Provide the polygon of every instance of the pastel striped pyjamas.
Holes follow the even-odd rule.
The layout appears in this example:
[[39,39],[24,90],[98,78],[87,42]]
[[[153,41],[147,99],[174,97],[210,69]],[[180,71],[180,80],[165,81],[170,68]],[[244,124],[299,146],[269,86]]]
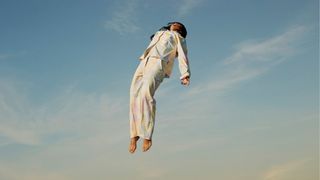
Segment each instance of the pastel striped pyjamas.
[[174,59],[177,58],[179,62],[179,69],[181,74],[180,79],[190,77],[190,72],[187,54],[186,40],[175,31],[157,31],[149,45],[140,58],[140,63],[133,77],[130,90],[130,138],[137,137],[137,136],[142,138],[151,140],[154,128],[156,107],[156,101],[154,97],[155,92],[163,80],[165,78],[169,78],[172,70]]
[[157,58],[147,57],[141,61],[133,77],[130,90],[130,137],[132,138],[138,136],[144,139],[151,139],[153,134],[155,119],[156,105],[156,101],[154,97],[155,92],[163,80],[165,76],[165,74],[162,68],[162,60]]

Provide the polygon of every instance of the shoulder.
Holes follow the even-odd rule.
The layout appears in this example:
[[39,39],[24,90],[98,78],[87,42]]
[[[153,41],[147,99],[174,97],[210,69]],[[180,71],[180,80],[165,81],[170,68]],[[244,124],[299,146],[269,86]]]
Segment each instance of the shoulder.
[[165,32],[167,31],[160,30],[154,33],[154,37],[159,36]]
[[175,35],[174,36],[178,37],[180,39],[184,39],[182,40],[186,39],[182,36],[181,35],[181,34],[176,31],[169,31],[171,32]]
[[175,38],[176,39],[182,44],[186,43],[186,39],[180,35],[181,34],[175,31],[170,31],[173,35]]

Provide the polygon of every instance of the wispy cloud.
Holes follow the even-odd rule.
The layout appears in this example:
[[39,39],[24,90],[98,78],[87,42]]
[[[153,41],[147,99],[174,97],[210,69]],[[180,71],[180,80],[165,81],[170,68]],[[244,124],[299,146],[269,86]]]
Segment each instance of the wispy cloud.
[[[139,174],[139,175],[137,179],[161,179],[165,178],[165,177],[169,170],[168,170],[164,167],[160,169],[161,168],[154,168],[150,167],[150,165],[146,167],[146,165],[140,165],[140,167],[137,167]],[[146,169],[149,169],[147,172]]]
[[36,132],[35,133],[32,129],[24,127],[25,128],[20,127],[20,125],[14,126],[7,125],[3,123],[2,124],[0,128],[0,134],[8,138],[6,141],[1,143],[0,145],[7,145],[12,143],[13,142],[20,144],[22,144],[35,145],[39,143],[39,137]]
[[[27,105],[25,101],[26,97],[22,94],[15,88],[16,84],[12,82],[1,79],[0,82],[0,121],[1,125],[0,130],[0,135],[7,138],[6,141],[8,143],[12,142],[24,144],[31,144],[33,145],[38,143],[39,139],[35,131],[32,130],[32,123],[29,122],[30,114],[30,106]],[[24,91],[24,89],[19,87],[20,91]]]
[[[1,158],[0,167],[0,179],[14,179],[12,180],[24,179],[88,179],[90,175],[85,167],[75,165],[80,161],[84,160],[101,173],[94,175],[106,178],[105,169],[110,169],[114,167],[114,163],[109,163],[113,156],[118,153],[115,147],[120,146],[126,154],[127,142],[129,138],[128,117],[128,107],[123,105],[129,103],[120,97],[116,97],[106,93],[97,94],[93,93],[83,92],[74,86],[65,87],[63,91],[51,98],[46,99],[44,103],[39,105],[35,105],[28,93],[31,85],[23,83],[18,83],[13,80],[6,80],[0,79],[0,149],[4,152],[12,147],[21,147],[21,145],[27,145],[28,149],[37,149],[37,152],[30,152],[27,156],[21,155],[27,152],[22,149],[16,148],[20,160],[5,153]],[[50,162],[50,167],[43,166],[43,162]],[[54,167],[67,167],[57,169]],[[111,178],[112,175],[106,174]],[[72,177],[69,176],[71,171]]]
[[180,4],[179,3],[178,16],[182,17],[190,13],[191,11],[202,3],[203,3],[204,0],[182,0]]
[[259,42],[255,40],[239,44],[236,48],[237,48],[236,52],[229,57],[223,61],[227,64],[242,63],[256,63],[267,62],[276,63],[284,59],[286,59],[295,53],[297,49],[297,47],[300,43],[297,44],[297,40],[305,33],[307,27],[301,26],[297,26],[287,31],[280,35]]
[[[147,3],[140,0],[127,0],[124,4],[118,7],[115,7],[111,17],[104,23],[104,27],[107,29],[115,31],[121,34],[135,33],[141,29],[138,24],[139,18],[137,12],[140,10],[138,9],[143,7],[143,3]],[[182,0],[178,2],[177,12],[177,16],[182,17],[187,15],[188,14],[197,7],[202,4],[204,0]],[[152,8],[156,8],[158,7],[154,7],[151,4]]]
[[54,172],[42,171],[43,172],[26,171],[26,169],[21,167],[10,167],[10,164],[8,168],[8,164],[4,165],[0,164],[0,178],[3,179],[18,180],[22,179],[27,180],[38,180],[42,179],[49,180],[58,180],[56,179],[63,180],[70,180],[71,178],[65,175],[62,175],[58,173]]
[[110,19],[105,22],[105,28],[108,29],[113,30],[121,34],[132,33],[133,33],[139,30],[140,28],[137,24],[137,16],[136,12],[138,8],[139,0],[129,0],[120,8],[115,8],[118,9],[114,11],[112,16]]
[[[0,136],[5,137],[3,144],[17,143],[18,144],[36,145],[40,144],[45,140],[59,134],[66,135],[64,138],[82,136],[94,136],[100,133],[100,130],[107,133],[114,133],[112,127],[120,126],[123,123],[112,121],[108,121],[108,119],[114,119],[124,113],[119,111],[128,111],[121,104],[123,100],[122,98],[114,99],[106,94],[102,94],[98,95],[85,93],[74,90],[74,88],[69,88],[56,97],[39,106],[32,103],[28,97],[27,90],[21,86],[8,81],[0,80],[0,121],[1,125],[0,130]],[[110,127],[109,131],[105,131],[102,127]],[[122,119],[126,119],[125,115]]]
[[305,33],[307,29],[305,26],[297,26],[277,36],[267,39],[258,41],[254,40],[247,41],[236,46],[236,51],[228,57],[222,61],[221,68],[223,73],[218,75],[214,75],[213,77],[220,77],[207,82],[204,85],[194,88],[189,92],[192,94],[197,94],[205,91],[218,92],[223,92],[228,90],[241,82],[252,79],[268,71],[272,67],[284,61],[289,59],[295,54],[300,51],[299,47],[301,44],[301,38]]
[[26,54],[28,52],[26,51],[19,51],[21,52],[9,53],[0,53],[0,60],[5,60],[10,59],[16,57],[22,56]]
[[0,60],[6,59],[12,56],[13,55],[7,54],[0,54]]
[[263,175],[263,180],[280,180],[291,179],[295,177],[295,172],[300,168],[304,166],[307,161],[308,160],[304,159],[302,160],[289,162],[275,166],[274,166]]

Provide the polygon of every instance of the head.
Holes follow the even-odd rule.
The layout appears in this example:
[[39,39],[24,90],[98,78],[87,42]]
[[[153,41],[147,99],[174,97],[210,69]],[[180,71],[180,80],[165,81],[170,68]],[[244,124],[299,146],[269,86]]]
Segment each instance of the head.
[[[177,31],[182,37],[186,38],[187,34],[187,31],[185,27],[182,23],[178,22],[170,22],[165,26],[161,27],[159,30],[165,31],[166,30]],[[152,39],[154,35],[154,34],[149,38]]]
[[172,22],[168,23],[168,29],[172,31],[177,31],[182,37],[186,38],[187,34],[187,31],[185,27],[182,23],[178,22]]

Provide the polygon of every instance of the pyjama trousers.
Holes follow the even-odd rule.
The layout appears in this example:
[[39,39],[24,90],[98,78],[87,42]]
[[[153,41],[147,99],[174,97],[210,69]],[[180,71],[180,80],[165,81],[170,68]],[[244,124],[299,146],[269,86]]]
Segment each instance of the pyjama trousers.
[[165,76],[162,66],[162,60],[156,58],[148,57],[141,61],[133,77],[130,89],[130,138],[137,137],[137,136],[142,138],[151,140],[154,128],[155,121],[156,105],[156,101],[154,97],[155,92],[163,80]]

